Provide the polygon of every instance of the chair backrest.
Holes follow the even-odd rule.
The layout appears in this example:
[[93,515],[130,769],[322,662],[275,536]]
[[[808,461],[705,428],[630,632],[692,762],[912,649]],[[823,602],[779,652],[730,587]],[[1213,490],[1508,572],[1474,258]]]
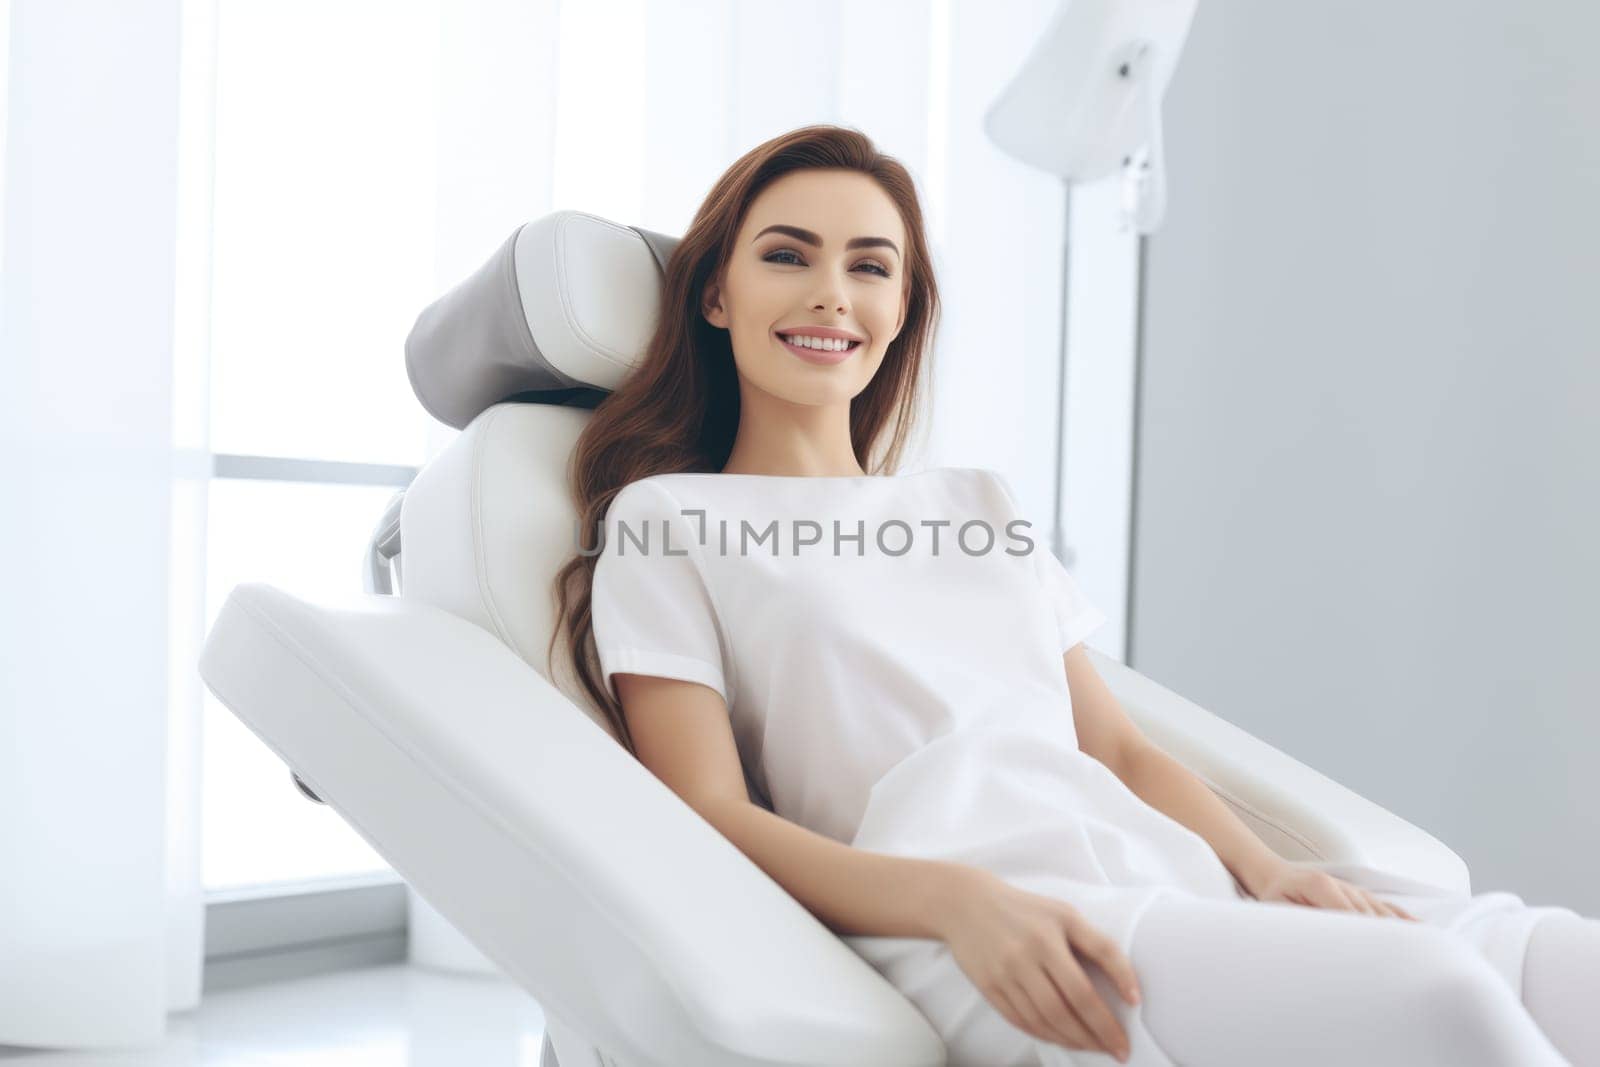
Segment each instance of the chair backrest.
[[592,408],[641,359],[658,321],[664,268],[679,239],[642,229],[623,226],[583,212],[565,210],[519,227],[481,268],[420,313],[405,345],[406,367],[413,388],[426,410],[447,424],[462,429],[493,405],[511,399],[545,405],[573,405]]
[[546,660],[546,649],[557,620],[552,585],[556,572],[573,553],[577,517],[566,481],[567,460],[589,413],[583,408],[510,402],[495,404],[470,422],[464,431],[420,471],[406,492],[401,509],[402,596],[442,608],[494,634],[616,739],[606,717],[589,701],[571,670],[561,641]]
[[[575,211],[560,211],[518,228],[482,267],[423,311],[406,341],[406,368],[416,394],[430,414],[464,431],[423,468],[406,491],[400,508],[401,595],[443,608],[496,635],[615,739],[617,734],[579,686],[561,641],[546,660],[546,648],[556,623],[553,576],[579,547],[577,519],[569,488],[569,459],[590,411],[643,356],[658,321],[665,264],[678,240]],[[582,544],[593,547],[596,531],[583,531]]]

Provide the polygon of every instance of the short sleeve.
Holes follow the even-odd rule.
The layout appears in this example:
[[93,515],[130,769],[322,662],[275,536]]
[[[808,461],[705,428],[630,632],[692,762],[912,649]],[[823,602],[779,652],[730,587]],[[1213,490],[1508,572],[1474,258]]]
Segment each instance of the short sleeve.
[[[1073,578],[1043,539],[1048,536],[1048,531],[1032,526],[1033,549],[1030,553],[1041,585],[1052,607],[1057,624],[1059,648],[1064,653],[1079,644],[1107,621],[1107,617],[1082,592]],[[997,484],[1007,500],[1013,515],[1022,517],[1009,483],[997,470],[983,468]]]
[[1059,648],[1064,653],[1080,643],[1107,621],[1106,617],[1081,591],[1073,578],[1048,546],[1036,542],[1033,553],[1042,583],[1053,606],[1059,632]]
[[612,673],[634,673],[680,679],[706,685],[729,702],[720,625],[700,562],[702,558],[694,527],[668,491],[646,479],[626,485],[613,499],[604,521],[604,544],[596,560],[591,595],[591,617],[602,675],[611,694],[616,696]]

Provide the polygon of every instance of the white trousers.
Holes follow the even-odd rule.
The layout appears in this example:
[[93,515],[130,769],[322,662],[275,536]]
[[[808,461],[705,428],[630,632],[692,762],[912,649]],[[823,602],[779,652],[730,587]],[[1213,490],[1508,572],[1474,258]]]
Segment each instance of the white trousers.
[[[1187,895],[1161,896],[1146,910],[1134,934],[1131,960],[1142,987],[1145,1028],[1167,1056],[1185,1067],[1246,1067],[1257,1064],[1490,1067],[1600,1067],[1600,922],[1559,907],[1529,907],[1510,894],[1494,894],[1513,902],[1481,916],[1471,927],[1451,931],[1439,924],[1460,898],[1421,898],[1397,893],[1373,892],[1419,918],[1414,922],[1277,902],[1215,900]],[[1522,975],[1509,975],[1490,963],[1483,950],[1501,930],[1520,941]],[[1112,1056],[1041,1048],[1042,1064],[1115,1064]]]
[[[1079,954],[1087,974],[1131,1040],[1130,1067],[1284,1067],[1600,1067],[1600,922],[1563,907],[1527,905],[1511,893],[1420,896],[1368,889],[1418,918],[1416,922],[1286,903],[1169,893],[1151,900],[1134,928],[1129,954],[1142,994],[1137,1008],[1124,1001],[1097,964]],[[1068,1049],[1013,1027],[977,990],[940,942],[924,941],[896,961],[890,977],[937,1027],[947,1044],[949,1067],[1116,1067],[1108,1053]]]

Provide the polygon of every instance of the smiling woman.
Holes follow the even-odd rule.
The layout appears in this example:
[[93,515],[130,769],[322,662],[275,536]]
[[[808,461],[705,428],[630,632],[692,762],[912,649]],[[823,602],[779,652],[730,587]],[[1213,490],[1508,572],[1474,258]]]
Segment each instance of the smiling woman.
[[775,180],[753,199],[722,277],[707,285],[703,307],[705,321],[728,331],[739,378],[741,420],[724,472],[793,470],[798,459],[811,473],[855,473],[861,469],[851,438],[849,402],[866,388],[878,370],[889,344],[900,332],[911,291],[900,276],[906,228],[894,201],[874,179],[858,172],[833,168],[794,171]]
[[[666,264],[662,312],[644,359],[593,412],[574,449],[574,494],[583,529],[596,529],[621,488],[654,474],[684,472],[854,477],[892,472],[900,462],[924,388],[924,357],[939,320],[939,299],[915,184],[903,164],[881,153],[857,130],[825,125],[801,128],[762,144],[734,163],[712,188]],[[576,672],[586,691],[626,739],[626,721],[613,693],[597,674],[589,613],[594,557],[576,555],[557,576],[554,589]]]
[[[1353,865],[1337,877],[1280,860],[1193,775],[1118,725],[1127,720],[1079,646],[1106,620],[1049,551],[978,551],[958,541],[974,522],[1009,533],[1023,517],[998,471],[960,467],[893,475],[937,305],[920,218],[906,172],[855,132],[819,126],[756,148],[720,180],[666,266],[664,309],[645,359],[597,409],[576,444],[574,489],[585,528],[607,519],[671,529],[670,548],[638,554],[617,537],[562,569],[556,592],[579,677],[633,756],[913,1001],[947,1044],[951,1064],[1073,1064],[1065,1049],[1100,1051],[1141,1066],[1273,1063],[1561,1063],[1531,1014],[1562,1021],[1561,1004],[1519,998],[1524,949],[1535,926],[1568,910],[1527,906],[1511,893],[1447,894]],[[706,528],[743,528],[752,519],[834,536],[828,552],[740,551]],[[1594,961],[1566,930],[1526,956],[1534,991],[1561,987]],[[947,537],[871,536],[915,526]],[[1215,1019],[1264,1019],[1245,1027],[1215,1027]],[[887,436],[887,463],[871,462]]]

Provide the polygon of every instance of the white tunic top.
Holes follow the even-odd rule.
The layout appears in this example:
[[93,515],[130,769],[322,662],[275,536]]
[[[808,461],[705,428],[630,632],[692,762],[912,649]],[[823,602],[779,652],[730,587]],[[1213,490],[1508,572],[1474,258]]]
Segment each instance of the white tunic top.
[[593,585],[592,615],[598,653],[607,682],[615,671],[698,681],[724,696],[753,797],[785,818],[845,843],[884,852],[961,860],[1016,880],[1036,875],[1081,884],[1068,899],[1107,928],[1131,926],[1143,886],[1176,883],[1207,894],[1235,896],[1235,881],[1203,838],[1139,800],[1102,764],[1078,749],[1062,655],[1106,621],[1018,511],[1004,477],[986,468],[941,468],[900,476],[818,477],[694,473],[651,476],[626,486],[612,501]]
[[[1142,910],[1160,893],[1177,891],[1230,900],[1249,899],[1205,839],[1136,797],[1106,766],[1079,750],[1062,656],[1106,621],[1019,512],[1005,478],[989,468],[941,468],[900,476],[821,477],[686,473],[650,476],[626,486],[612,501],[593,581],[592,618],[602,674],[637,673],[696,681],[724,696],[751,797],[790,821],[861,849],[977,865],[1023,889],[1066,900],[1127,953]],[[849,935],[846,941],[942,1026],[971,1000],[939,1003],[955,965],[942,941]],[[1439,900],[1458,926],[1482,911],[1507,908],[1517,898],[1497,895]],[[1363,867],[1332,870],[1369,886],[1430,893],[1428,888]],[[1497,955],[1508,972],[1519,965],[1526,919]],[[1147,1046],[1139,1009],[1128,1019],[1135,1049]],[[1158,1051],[1140,1062],[1169,1063]]]

